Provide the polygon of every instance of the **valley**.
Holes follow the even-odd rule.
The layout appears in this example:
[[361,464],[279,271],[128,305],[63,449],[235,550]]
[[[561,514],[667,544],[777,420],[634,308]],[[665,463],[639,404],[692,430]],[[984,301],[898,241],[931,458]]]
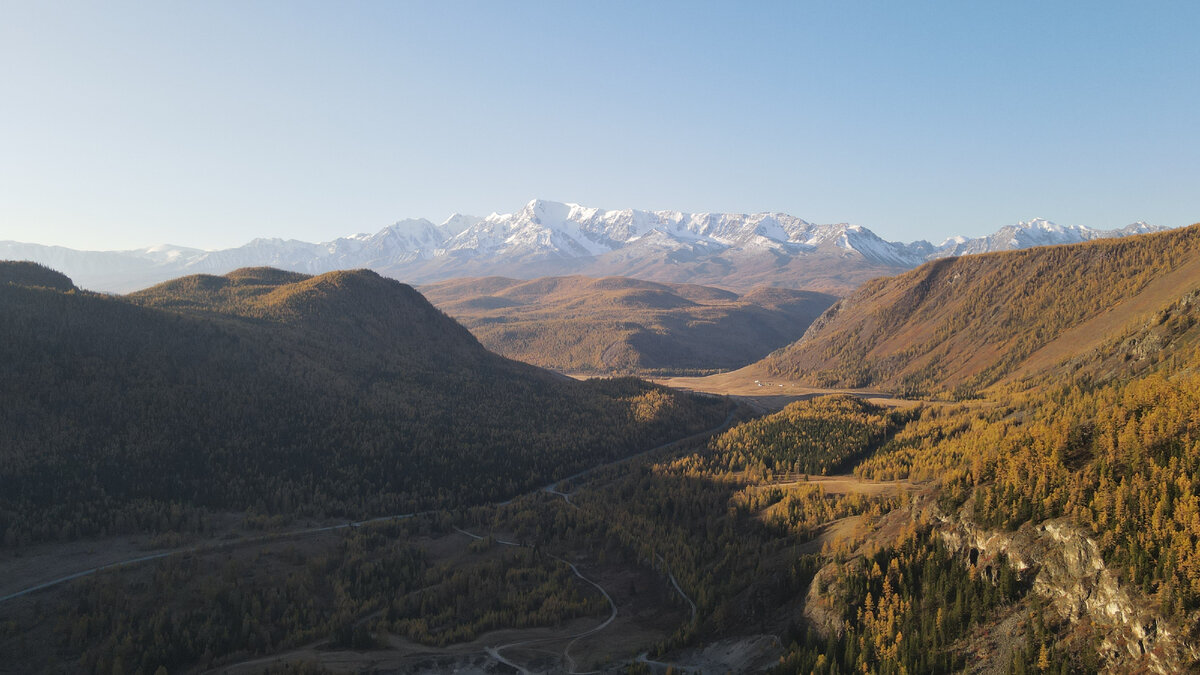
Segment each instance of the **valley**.
[[[728,414],[724,401],[686,397],[630,379],[579,382],[493,355],[410,288],[370,273],[333,273],[318,278],[270,270],[248,270],[224,277],[189,277],[120,300],[39,285],[0,285],[0,303],[10,320],[2,326],[5,375],[0,385],[11,404],[0,415],[9,434],[0,481],[0,526],[9,545],[145,530],[208,531],[213,511],[250,510],[265,520],[281,512],[305,517],[362,519],[507,496],[646,446],[713,426]],[[609,424],[567,431],[571,419],[609,416]]]
[[[491,355],[466,331],[405,286],[361,271],[316,277],[256,268],[221,277],[189,277],[122,298],[93,297],[42,267],[10,266],[3,291],[16,350],[42,355],[6,380],[39,395],[7,413],[11,429],[21,419],[58,419],[99,439],[119,428],[131,476],[150,476],[160,447],[108,413],[101,383],[117,376],[148,416],[161,416],[150,395],[188,386],[221,405],[202,375],[222,367],[223,384],[280,397],[286,386],[325,403],[366,391],[384,399],[316,423],[357,430],[327,443],[341,450],[315,464],[332,468],[371,500],[348,501],[336,480],[296,479],[328,496],[318,500],[286,487],[290,460],[242,459],[247,490],[263,461],[273,461],[272,500],[247,500],[192,480],[187,497],[145,502],[155,485],[82,484],[94,496],[48,512],[28,490],[71,457],[26,450],[58,441],[20,440],[5,475],[6,546],[0,564],[0,651],[16,656],[12,673],[49,666],[86,671],[253,672],[745,672],[1181,672],[1200,664],[1196,549],[1200,464],[1197,227],[1124,239],[935,261],[903,275],[871,282],[815,319],[796,341],[740,368],[705,376],[576,380]],[[739,303],[716,289],[572,278],[469,280],[433,288],[447,307],[538,303],[525,317],[540,322],[575,307],[584,326],[611,295],[694,302],[704,294]],[[490,438],[472,458],[414,447],[400,465],[426,478],[407,484],[387,469],[404,447],[376,441],[370,417],[431,396],[465,422]],[[505,436],[480,405],[531,406],[564,417],[524,436]],[[136,326],[156,338],[122,353],[95,326]],[[427,443],[445,431],[422,431],[439,418],[417,412],[406,433]],[[54,326],[50,344],[22,338],[26,325]],[[609,436],[587,436],[599,415],[620,421]],[[89,345],[74,337],[72,320],[91,328]],[[166,381],[139,358],[174,368]],[[105,368],[117,357],[135,377]],[[39,387],[35,375],[73,387]],[[202,349],[214,341],[227,351],[219,357]],[[239,435],[280,432],[248,425]],[[577,435],[561,455],[564,428]],[[458,482],[433,483],[442,469]],[[522,449],[526,437],[546,444]]]
[[591,278],[574,276],[544,278],[527,281],[501,278],[459,279],[423,286],[418,289],[434,304],[468,328],[489,349],[504,356],[557,371],[584,374],[702,373],[740,367],[798,339],[807,327],[837,299],[827,294],[761,287],[741,295],[715,288],[686,284],[661,284],[620,277]]
[[[316,536],[386,522],[392,522],[431,515],[433,511],[396,514],[349,522],[334,520],[315,523],[309,519],[299,528],[291,516],[283,515],[267,520],[249,513],[217,514],[215,531],[205,535],[172,533],[151,537],[138,535],[26,546],[4,551],[7,555],[0,564],[0,602],[8,601],[106,570],[147,562],[170,556],[235,549],[271,542]],[[578,480],[592,472],[706,437],[730,427],[738,411],[734,408],[718,427],[669,442],[602,465],[594,466],[562,479],[566,481]],[[529,493],[547,492],[554,494],[556,482]],[[506,506],[519,495],[500,503]]]
[[776,376],[757,363],[734,370],[705,376],[654,377],[653,382],[678,390],[718,396],[726,396],[745,403],[759,412],[775,412],[793,402],[807,400],[821,396],[844,394],[856,396],[876,404],[892,407],[910,407],[919,404],[919,400],[901,398],[889,392],[869,389],[815,387],[802,381]]
[[[660,557],[650,567],[606,559],[577,544],[550,558],[570,567],[577,576],[607,598],[612,609],[608,619],[569,621],[557,632],[539,628],[489,631],[470,641],[430,649],[399,637],[374,642],[370,649],[341,650],[327,640],[271,657],[231,663],[221,667],[220,672],[252,672],[266,664],[303,660],[334,669],[435,667],[491,668],[499,664],[554,671],[573,661],[604,664],[616,650],[636,655],[653,646],[651,638],[665,640],[680,626],[698,622],[697,607]],[[573,500],[621,475],[624,462],[594,469],[601,484],[594,484],[590,474],[571,477],[571,485],[557,484],[483,510],[476,509],[468,529],[445,525],[445,515],[427,514],[404,521],[402,538],[410,541],[454,569],[470,564],[476,553],[496,547],[543,547],[541,535],[509,520],[511,515],[549,508],[581,509]],[[309,558],[338,545],[338,539],[368,537],[378,528],[393,539],[401,521],[385,519],[378,522],[272,533],[244,539],[223,538],[214,546],[195,545],[175,554],[171,558],[209,560],[218,567],[242,560],[259,566],[299,547]],[[686,657],[691,664],[740,668],[752,662],[770,663],[779,646],[777,637],[738,656],[726,656],[725,660],[698,652]],[[898,483],[882,486],[883,493],[853,476],[814,479],[814,484],[829,488],[832,494],[866,493],[895,495],[905,487]],[[689,438],[678,444],[657,448],[631,461],[635,463],[652,462],[695,448],[704,438]],[[28,600],[6,603],[8,615],[24,616],[31,608]],[[138,579],[137,567],[124,567],[104,574]],[[465,550],[470,542],[487,545],[478,551]],[[641,656],[629,662],[664,663]],[[493,522],[478,519],[494,509]],[[789,489],[788,477],[774,489]],[[680,615],[679,602],[691,610]],[[106,583],[121,583],[111,577]],[[486,530],[488,536],[473,533]]]
[[0,498],[0,675],[1200,675],[1200,226],[1199,3],[1011,3],[649,2],[120,2],[9,0],[0,15]]

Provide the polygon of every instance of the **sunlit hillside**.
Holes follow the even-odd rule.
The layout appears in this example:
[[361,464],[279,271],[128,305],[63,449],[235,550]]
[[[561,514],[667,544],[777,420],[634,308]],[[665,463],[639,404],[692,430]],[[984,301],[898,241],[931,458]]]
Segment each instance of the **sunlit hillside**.
[[1024,364],[1042,368],[1092,347],[1127,323],[1144,318],[1200,282],[1200,226],[1175,231],[1081,244],[957,258],[933,262],[899,276],[871,281],[841,301],[813,324],[801,340],[771,354],[760,364],[766,372],[821,386],[880,387],[910,395],[939,394],[969,395],[1022,371]]
[[717,288],[685,284],[663,284],[622,277],[555,277],[526,281],[494,277],[477,279],[459,279],[423,286],[420,290],[435,304],[468,327],[486,347],[505,356],[559,371],[593,373],[694,373],[741,367],[798,338],[810,323],[836,299],[822,293],[763,287],[740,295]]

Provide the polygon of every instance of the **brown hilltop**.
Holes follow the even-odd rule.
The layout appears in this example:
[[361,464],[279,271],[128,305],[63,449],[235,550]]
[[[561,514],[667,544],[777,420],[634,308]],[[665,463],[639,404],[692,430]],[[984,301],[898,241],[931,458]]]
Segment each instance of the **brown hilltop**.
[[195,275],[174,280],[125,296],[130,300],[143,306],[182,311],[203,312],[278,322],[335,334],[362,347],[387,345],[389,341],[403,341],[423,352],[453,353],[453,358],[473,358],[481,351],[476,340],[468,331],[431,305],[423,296],[410,286],[365,269],[336,271],[314,276],[268,268],[242,268],[223,276]]
[[833,302],[834,297],[820,293],[763,287],[742,295],[722,289],[691,284],[661,283],[623,277],[566,277],[548,277],[527,281],[497,277],[451,280],[420,287],[433,303],[466,325],[488,348],[509,357],[562,371],[583,372],[707,371],[739,367],[798,337],[815,317]]

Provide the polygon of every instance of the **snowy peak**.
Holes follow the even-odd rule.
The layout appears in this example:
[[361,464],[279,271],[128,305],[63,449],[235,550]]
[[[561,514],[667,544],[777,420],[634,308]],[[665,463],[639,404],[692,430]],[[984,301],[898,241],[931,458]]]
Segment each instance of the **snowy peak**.
[[449,237],[455,236],[467,229],[478,224],[484,219],[478,217],[456,213],[447,218],[438,228]]
[[204,254],[203,250],[167,244],[162,244],[132,251],[133,254],[151,261],[157,264],[165,264],[187,260]]
[[[452,237],[445,247],[456,255],[478,258],[497,255],[566,258],[599,256],[628,247],[679,250],[747,250],[807,251],[842,235],[847,227],[854,228],[857,239],[879,239],[864,228],[844,225],[818,226],[783,213],[733,214],[705,213],[690,214],[677,211],[610,210],[536,198],[514,213],[494,213]],[[855,245],[847,241],[843,244],[846,251],[855,251]],[[891,261],[896,256],[883,256]]]
[[565,222],[573,212],[579,209],[578,205],[573,205],[540,199],[534,199],[528,203],[522,213],[527,219],[536,222]]
[[1166,228],[1149,224],[1143,221],[1138,221],[1118,230],[1110,231],[1122,233],[1116,236],[1125,236],[1155,232],[1165,230]]
[[[752,270],[743,275],[757,283],[806,288],[805,270],[811,266],[819,283],[832,283],[818,271],[833,262],[835,272],[860,281],[854,270],[866,275],[911,268],[932,259],[1140,234],[1166,229],[1138,222],[1116,230],[1097,230],[1080,226],[1061,226],[1041,217],[1007,226],[981,238],[952,237],[935,246],[926,241],[907,243],[886,241],[864,226],[845,223],[815,224],[784,213],[689,213],[678,211],[613,210],[535,198],[513,213],[495,213],[483,218],[455,213],[439,225],[425,219],[400,220],[372,234],[356,234],[321,243],[260,237],[238,248],[210,251],[166,245],[122,252],[92,252],[0,241],[0,258],[33,260],[64,272],[85,287],[106,290],[131,290],[180,275],[199,273],[222,274],[241,267],[272,266],[311,274],[365,267],[417,280],[495,273],[512,276],[579,273],[622,274],[673,281],[693,281],[698,273],[706,283],[723,283],[729,270]],[[831,286],[842,292],[853,285]]]
[[506,240],[504,250],[512,254],[578,257],[602,254],[616,247],[608,243],[593,229],[585,226],[599,211],[585,207],[535,198],[513,220],[511,226],[512,233]]
[[380,235],[387,233],[398,236],[422,236],[431,231],[436,233],[438,229],[433,223],[426,219],[409,219],[398,221],[390,226],[380,231]]
[[921,248],[914,250],[912,246],[884,240],[868,229],[855,225],[843,226],[843,232],[838,239],[838,245],[849,251],[855,251],[873,263],[901,267],[910,267],[924,262],[926,256]]
[[946,240],[931,257],[945,257],[1029,248],[1039,246],[1079,243],[1096,239],[1119,237],[1161,231],[1168,228],[1150,225],[1140,221],[1120,229],[1110,230],[1099,230],[1082,226],[1062,226],[1041,217],[1004,227],[991,235],[970,239],[962,237],[954,237]]
[[1027,230],[1041,230],[1051,232],[1063,232],[1064,228],[1046,219],[1040,218],[1034,218],[1029,221],[1020,221],[1014,227]]
[[369,243],[387,247],[392,247],[408,251],[416,251],[433,248],[445,240],[445,233],[431,222],[425,219],[409,219],[400,221],[384,229],[368,240]]

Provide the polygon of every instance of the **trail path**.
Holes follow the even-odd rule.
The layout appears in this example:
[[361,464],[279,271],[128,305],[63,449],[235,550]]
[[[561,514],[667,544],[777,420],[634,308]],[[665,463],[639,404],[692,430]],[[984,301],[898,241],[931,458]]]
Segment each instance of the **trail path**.
[[[689,605],[691,614],[690,623],[694,624],[697,617],[697,607],[691,599],[683,590],[671,571],[669,566],[660,554],[655,554],[659,562],[663,567],[673,587],[678,593]],[[576,509],[581,508],[570,500],[571,493],[564,493],[553,489],[549,486],[543,489],[547,493],[562,497],[566,503]]]
[[656,555],[661,564],[662,563],[671,583],[680,596],[685,600],[690,607],[691,614],[690,623],[695,624],[697,617],[697,606],[687,594],[683,590],[674,576],[666,562],[661,555],[657,554]]
[[[611,613],[602,623],[586,631],[570,636],[543,638],[521,641],[485,648],[488,654],[499,661],[524,673],[530,673],[527,669],[505,658],[501,654],[504,650],[546,642],[570,639],[563,651],[563,656],[568,666],[569,675],[592,675],[588,673],[578,673],[575,669],[575,661],[570,655],[570,648],[581,639],[599,632],[611,624],[618,617],[618,608],[610,594],[601,586],[581,573],[575,564],[555,556],[548,556],[553,559],[568,566],[578,578],[595,587],[604,597],[611,607]],[[477,540],[486,539],[483,536],[455,527],[455,531]],[[500,539],[493,539],[496,543],[508,546],[521,547],[525,545]]]

